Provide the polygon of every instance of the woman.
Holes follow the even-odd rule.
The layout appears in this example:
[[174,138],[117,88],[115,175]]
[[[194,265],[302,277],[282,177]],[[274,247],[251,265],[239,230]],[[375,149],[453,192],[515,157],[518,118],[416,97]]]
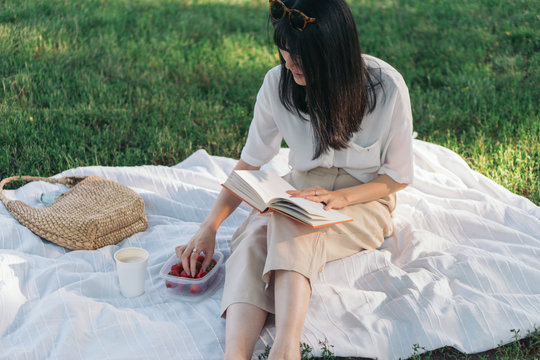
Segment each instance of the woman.
[[[311,282],[315,280],[326,262],[352,255],[365,249],[376,249],[392,231],[392,212],[395,206],[395,193],[412,181],[412,118],[407,87],[399,73],[383,61],[361,54],[355,23],[350,10],[344,0],[270,0],[270,10],[274,31],[274,41],[280,53],[281,64],[269,71],[258,94],[249,134],[236,169],[257,170],[277,154],[283,138],[290,149],[289,163],[292,169],[285,177],[298,190],[288,192],[293,196],[324,203],[327,209],[336,209],[352,217],[355,221],[314,229],[276,213],[263,214],[253,211],[232,237],[231,255],[226,264],[226,277],[222,302],[222,316],[226,318],[226,359],[250,359],[256,342],[269,313],[275,313],[276,335],[269,359],[300,359],[299,343],[311,293]],[[208,255],[201,268],[205,268],[214,252],[216,230],[241,201],[224,189],[219,195],[214,206],[196,234],[186,245],[177,247],[176,251],[185,268],[196,275],[195,260],[200,251]]]

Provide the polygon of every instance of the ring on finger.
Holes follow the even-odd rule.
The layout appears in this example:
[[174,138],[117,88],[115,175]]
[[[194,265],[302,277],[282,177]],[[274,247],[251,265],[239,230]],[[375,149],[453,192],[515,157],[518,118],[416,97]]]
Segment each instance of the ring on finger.
[[193,248],[192,253],[193,254],[197,253],[197,249],[195,248]]

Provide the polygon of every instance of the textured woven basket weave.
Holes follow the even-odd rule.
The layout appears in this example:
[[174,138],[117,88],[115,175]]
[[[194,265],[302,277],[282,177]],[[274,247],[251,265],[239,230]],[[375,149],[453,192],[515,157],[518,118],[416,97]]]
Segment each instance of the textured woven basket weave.
[[[17,176],[4,179],[0,183],[0,198],[6,207],[18,221],[42,238],[72,250],[93,250],[108,245],[115,244],[137,232],[144,231],[148,225],[147,219],[144,209],[144,200],[135,192],[126,186],[114,181],[95,176],[81,177],[65,177],[57,179],[39,177]],[[21,201],[8,199],[3,192],[4,185],[14,180],[35,181],[43,181],[65,185],[72,188],[61,195],[51,204],[42,208],[35,208]]]

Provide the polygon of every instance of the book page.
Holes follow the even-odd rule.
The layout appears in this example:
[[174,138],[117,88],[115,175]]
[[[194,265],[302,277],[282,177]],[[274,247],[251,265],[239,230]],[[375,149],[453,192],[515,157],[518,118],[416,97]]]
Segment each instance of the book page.
[[352,221],[352,219],[343,215],[343,218],[339,219],[328,219],[324,220],[318,219],[313,219],[306,216],[305,213],[294,211],[289,208],[282,210],[280,206],[275,208],[272,208],[272,210],[280,213],[286,216],[297,220],[313,227],[316,228],[324,226],[336,224],[345,222]]
[[275,173],[271,171],[236,170],[235,174],[252,187],[258,194],[263,201],[268,205],[273,199],[280,198],[288,199],[291,196],[285,192],[289,190],[294,190],[294,187],[287,182]]
[[274,208],[285,209],[290,209],[294,211],[302,211],[302,213],[309,215],[310,218],[315,219],[326,219],[329,217],[324,214],[318,214],[310,213],[306,211],[293,201],[289,201],[288,199],[280,199],[278,200],[272,201],[272,207]]
[[[309,223],[314,223],[318,221],[327,222],[341,222],[345,221],[352,220],[349,216],[345,215],[338,211],[332,209],[330,210],[324,210],[323,205],[319,203],[315,203],[305,199],[301,198],[291,198],[293,199],[283,200],[277,201],[272,203],[271,208],[281,210],[285,212],[290,209],[296,211],[296,212],[301,211],[305,216],[311,220]],[[320,205],[322,212],[317,210],[317,213],[313,213],[309,212],[302,208],[297,207],[298,205],[294,202],[288,200],[293,200],[295,201],[300,199],[311,203],[316,205]]]

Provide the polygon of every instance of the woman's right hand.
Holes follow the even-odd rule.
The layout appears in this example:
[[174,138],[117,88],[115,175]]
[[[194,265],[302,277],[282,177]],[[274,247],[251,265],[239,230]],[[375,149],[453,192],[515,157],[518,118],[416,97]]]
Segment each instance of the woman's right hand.
[[[216,237],[216,233],[219,226],[240,204],[241,200],[227,190],[222,189],[219,194],[217,199],[207,217],[200,227],[197,232],[186,245],[179,246],[175,249],[177,257],[182,261],[182,264],[188,276],[197,276],[196,265],[196,259],[202,251],[205,255],[205,259],[202,264],[201,269],[206,269],[210,262],[214,253]],[[252,166],[240,159],[233,170],[257,170],[259,167]]]
[[205,258],[201,267],[201,271],[209,266],[211,260],[214,253],[216,233],[210,226],[207,226],[203,223],[196,233],[187,244],[175,248],[176,255],[180,259],[185,270],[188,276],[194,277],[199,273],[196,269],[196,260],[200,253],[204,253]]

